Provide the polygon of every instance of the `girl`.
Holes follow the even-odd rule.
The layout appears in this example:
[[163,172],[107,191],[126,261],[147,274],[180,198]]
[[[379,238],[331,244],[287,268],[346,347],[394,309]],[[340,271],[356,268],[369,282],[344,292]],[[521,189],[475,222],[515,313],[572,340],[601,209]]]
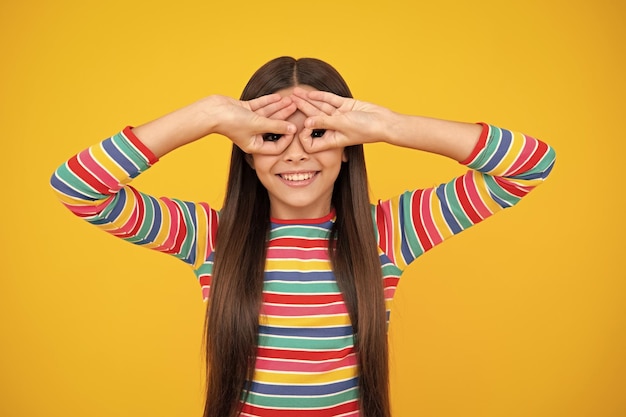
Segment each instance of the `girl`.
[[[79,217],[125,240],[176,256],[193,267],[208,303],[206,324],[207,394],[204,416],[390,416],[386,333],[389,314],[387,306],[405,267],[433,246],[506,207],[510,207],[546,178],[554,163],[554,150],[534,138],[485,124],[467,124],[399,114],[373,104],[354,100],[344,80],[331,66],[317,59],[280,57],[262,66],[246,85],[240,100],[213,95],[144,125],[117,134],[71,158],[54,173],[51,182],[62,202]],[[223,134],[233,142],[226,196],[220,212],[202,203],[148,196],[126,184],[172,150],[213,133]],[[392,199],[370,205],[362,144],[377,141],[447,156],[471,168],[466,174],[438,187],[407,192]]]

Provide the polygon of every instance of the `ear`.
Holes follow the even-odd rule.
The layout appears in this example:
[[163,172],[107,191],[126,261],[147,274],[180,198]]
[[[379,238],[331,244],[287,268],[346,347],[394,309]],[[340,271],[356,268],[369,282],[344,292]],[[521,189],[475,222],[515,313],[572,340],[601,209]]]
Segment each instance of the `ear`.
[[251,170],[255,170],[254,161],[254,160],[251,154],[247,154],[247,152],[244,157],[247,164],[253,169]]

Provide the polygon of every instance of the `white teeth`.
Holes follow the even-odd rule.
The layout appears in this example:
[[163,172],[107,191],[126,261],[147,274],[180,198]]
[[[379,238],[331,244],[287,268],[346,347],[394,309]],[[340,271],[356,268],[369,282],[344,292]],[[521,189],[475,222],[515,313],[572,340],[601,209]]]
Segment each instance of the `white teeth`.
[[285,174],[281,175],[283,179],[287,180],[288,181],[302,181],[307,180],[313,177],[314,173],[310,172],[305,173]]

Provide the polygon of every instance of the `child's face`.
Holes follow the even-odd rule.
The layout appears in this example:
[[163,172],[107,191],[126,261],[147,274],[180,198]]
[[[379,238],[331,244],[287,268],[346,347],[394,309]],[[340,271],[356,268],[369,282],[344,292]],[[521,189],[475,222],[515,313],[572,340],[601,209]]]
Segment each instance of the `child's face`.
[[[251,163],[256,172],[259,179],[268,191],[272,217],[282,219],[306,219],[323,217],[330,212],[332,191],[343,161],[346,161],[344,148],[339,148],[308,154],[301,145],[298,135],[302,130],[306,116],[299,110],[286,119],[297,126],[297,132],[293,140],[281,155],[269,155],[253,154]],[[284,96],[290,96],[293,87],[277,92]],[[303,86],[298,87],[313,90],[313,87]]]

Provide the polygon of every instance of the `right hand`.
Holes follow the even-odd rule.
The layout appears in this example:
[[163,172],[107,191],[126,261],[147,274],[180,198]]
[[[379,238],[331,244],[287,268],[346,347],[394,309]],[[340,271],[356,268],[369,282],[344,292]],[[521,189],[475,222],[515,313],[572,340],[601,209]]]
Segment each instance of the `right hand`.
[[[296,131],[296,125],[285,121],[298,109],[290,97],[282,97],[278,94],[271,94],[248,101],[240,101],[226,96],[214,95],[206,98],[205,111],[210,118],[216,121],[214,132],[227,137],[246,153],[275,154],[281,154],[292,140]],[[267,141],[262,137],[269,132],[281,137],[274,141]]]

